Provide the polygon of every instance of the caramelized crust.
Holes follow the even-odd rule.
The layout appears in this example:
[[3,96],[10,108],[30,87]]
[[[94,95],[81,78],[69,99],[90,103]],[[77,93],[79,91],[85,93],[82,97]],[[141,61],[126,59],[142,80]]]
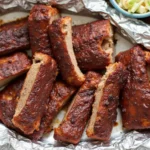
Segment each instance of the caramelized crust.
[[19,101],[16,108],[14,118],[13,116],[13,121],[14,125],[24,132],[24,134],[31,134],[36,130],[38,130],[40,125],[41,119],[43,117],[46,107],[47,102],[48,104],[48,98],[52,88],[54,80],[55,80],[57,73],[57,69],[56,62],[49,56],[45,54],[39,53],[35,53],[33,63],[28,73],[22,88],[20,96]]
[[[146,68],[145,53],[140,46],[135,46],[128,51],[128,56],[127,53],[121,54],[123,55],[122,57],[120,53],[117,57],[117,59],[126,65],[129,72],[129,75],[127,80],[127,84],[126,84],[122,94],[121,104],[122,118],[123,122],[123,126],[127,129],[145,129],[150,128],[150,115],[149,111],[150,107],[150,86],[149,82],[148,75]],[[128,63],[127,64],[125,59],[121,59],[120,57],[125,58],[126,57],[131,56],[127,59]]]
[[73,51],[72,42],[72,34],[71,23],[72,19],[69,17],[63,17],[53,22],[51,26],[50,24],[49,31],[50,41],[51,41],[53,53],[59,66],[60,72],[64,80],[69,84],[73,86],[81,86],[85,79],[77,64],[77,62]]
[[150,52],[146,51],[145,52],[145,60],[148,65],[150,65]]
[[47,108],[45,114],[45,115],[42,120],[41,123],[39,131],[35,131],[32,135],[28,136],[35,141],[39,140],[43,135],[43,134],[48,132],[52,129],[51,128],[50,126],[53,120],[61,109],[66,103],[74,93],[75,92],[75,88],[70,86],[69,86],[63,82],[61,81],[56,81],[51,92],[48,105],[47,104]]
[[0,87],[6,84],[11,80],[24,73],[28,71],[31,65],[31,63],[27,56],[23,53],[20,52],[16,53],[10,56],[1,57],[0,60]]
[[113,37],[112,28],[109,20],[100,20],[102,21],[97,21],[90,23],[82,25],[74,26],[73,29],[73,46],[76,57],[78,63],[80,68],[83,70],[97,70],[105,68],[105,67],[111,63],[112,63],[113,44],[112,35]]
[[80,140],[85,127],[88,120],[89,119],[92,106],[94,99],[94,94],[100,80],[100,76],[101,77],[98,73],[92,72],[88,72],[86,76],[86,79],[84,83],[79,90],[73,100],[71,104],[63,121],[58,128],[55,129],[54,138],[59,141],[69,142],[70,143],[77,144]]
[[[130,63],[131,55],[131,51],[130,50],[126,50],[128,51],[120,52],[115,58],[116,63],[117,62],[121,62],[122,63],[127,67]],[[141,47],[137,47],[137,49],[139,48]]]
[[[129,66],[131,58],[131,49],[127,50],[123,52],[120,52],[115,58],[116,61],[118,62],[122,62],[125,66]],[[145,53],[145,60],[147,64],[150,64],[150,52],[146,51],[142,51]],[[132,48],[134,49],[138,49],[136,50],[140,49],[141,51],[141,47],[138,45],[137,45]]]
[[16,80],[12,82],[3,89],[0,93],[0,120],[8,127],[13,128],[11,129],[16,129],[12,122],[13,114],[14,116],[16,106],[18,101],[17,100],[18,96],[19,98],[20,93],[24,80],[25,77],[24,76],[20,78],[19,78]]
[[51,51],[49,39],[48,34],[48,28],[49,24],[51,24],[53,20],[57,20],[55,19],[59,18],[59,13],[57,9],[50,6],[42,5],[35,5],[32,9],[29,16],[28,20],[29,24],[29,32],[31,44],[32,55],[33,54],[36,52],[42,52],[46,54],[51,55]]
[[26,18],[19,20],[7,23],[8,24],[4,24],[0,26],[0,56],[3,55],[16,51],[20,50],[24,50],[29,49],[30,45],[29,43],[28,26],[27,18]]
[[95,100],[93,106],[92,115],[89,122],[86,132],[89,138],[95,139],[103,141],[108,141],[110,137],[113,126],[116,120],[118,103],[120,91],[125,82],[125,81],[127,77],[127,73],[124,66],[120,63],[116,63],[108,66],[107,69],[106,74],[104,75],[99,83],[97,90],[95,94]]

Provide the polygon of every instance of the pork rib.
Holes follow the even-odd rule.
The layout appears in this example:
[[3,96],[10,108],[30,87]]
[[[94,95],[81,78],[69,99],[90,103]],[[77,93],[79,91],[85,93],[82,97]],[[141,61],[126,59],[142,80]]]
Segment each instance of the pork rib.
[[33,54],[36,52],[42,52],[46,54],[51,55],[50,40],[49,42],[48,32],[48,28],[49,24],[51,24],[55,19],[59,18],[59,13],[57,9],[50,6],[42,5],[35,5],[32,9],[29,16],[28,20],[29,24],[29,32],[31,44],[32,55]]
[[85,127],[88,120],[89,119],[92,106],[94,99],[94,94],[100,80],[100,76],[98,73],[92,72],[88,72],[86,76],[86,79],[84,83],[79,90],[75,96],[71,104],[63,121],[58,128],[55,129],[54,138],[59,141],[69,142],[70,143],[77,144],[80,140]]
[[112,41],[113,34],[111,25],[109,20],[99,20],[101,21],[97,21],[86,24],[81,25],[73,26],[73,46],[76,58],[80,68],[83,70],[96,70],[103,69],[111,63],[112,63],[113,59],[112,61],[113,45],[113,39]]
[[[128,53],[126,53],[118,54],[117,59],[115,59],[125,64],[129,72],[129,75],[127,80],[127,84],[126,84],[122,93],[121,106],[122,118],[124,127],[129,130],[132,129],[146,129],[150,128],[150,115],[149,111],[150,107],[150,87],[146,63],[145,58],[145,53],[140,46],[135,46],[129,50],[128,49]],[[124,59],[124,58],[128,58],[129,59]]]
[[53,83],[56,77],[57,73],[57,68],[55,60],[54,60],[49,56],[45,54],[41,53],[35,53],[33,63],[28,73],[22,88],[19,100],[18,101],[17,107],[15,111],[15,116],[14,114],[13,121],[14,125],[24,132],[24,134],[32,134],[34,131],[39,129],[40,123],[46,108],[47,101],[53,85]]
[[[129,66],[131,58],[131,49],[124,51],[119,53],[115,58],[116,61],[118,62],[122,62],[125,66]],[[142,51],[145,53],[145,60],[147,64],[150,64],[150,52],[146,51]],[[141,47],[139,45],[135,45],[133,49],[140,49],[141,51]]]
[[63,17],[53,22],[51,26],[50,24],[49,31],[50,40],[52,45],[52,50],[58,64],[60,71],[61,74],[64,80],[69,84],[73,86],[80,86],[84,82],[85,78],[78,66],[77,63],[73,50],[72,43],[72,32],[71,25],[72,19],[69,17]]
[[51,129],[51,127],[50,127],[53,120],[61,109],[67,102],[74,93],[75,92],[75,88],[70,86],[65,83],[61,81],[56,81],[54,85],[49,98],[49,102],[47,106],[47,108],[45,114],[45,115],[42,120],[41,123],[39,130],[40,131],[36,131],[31,135],[29,135],[29,139],[30,138],[35,141],[40,140],[44,133],[48,133]]
[[102,78],[99,84],[95,94],[95,101],[93,105],[92,115],[89,122],[86,132],[89,138],[95,139],[103,141],[108,141],[110,137],[112,129],[116,119],[117,114],[117,110],[116,112],[118,106],[119,98],[120,91],[127,77],[127,73],[124,66],[120,63],[116,63],[108,66],[107,69],[106,73]]
[[29,41],[28,28],[28,22],[27,18],[23,18],[25,19],[22,19],[15,21],[4,24],[0,26],[0,56],[5,55],[12,52],[20,50],[24,50],[29,49],[30,45]]
[[13,125],[12,121],[13,115],[14,115],[16,106],[17,106],[18,98],[20,94],[21,89],[24,81],[25,76],[23,76],[13,81],[8,85],[1,91],[0,92],[0,120],[8,127],[13,128],[11,129],[15,129],[17,128]]
[[28,57],[23,53],[19,52],[17,53],[16,53],[10,56],[4,56],[0,58],[0,87],[6,84],[13,79],[26,72],[30,69],[31,63]]

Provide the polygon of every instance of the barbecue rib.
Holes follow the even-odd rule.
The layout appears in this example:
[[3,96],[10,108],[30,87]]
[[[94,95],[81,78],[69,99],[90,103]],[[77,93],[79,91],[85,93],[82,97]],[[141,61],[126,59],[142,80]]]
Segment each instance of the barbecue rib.
[[33,54],[36,52],[42,52],[46,54],[51,55],[51,51],[49,39],[48,34],[48,28],[49,24],[50,24],[55,20],[59,18],[59,13],[57,9],[50,6],[42,5],[35,5],[32,9],[30,13],[28,21],[29,23],[29,32],[31,44],[32,55]]
[[102,77],[98,74],[94,72],[88,72],[86,76],[86,79],[84,83],[79,90],[73,100],[71,104],[63,121],[58,128],[55,129],[54,138],[59,141],[69,142],[70,143],[77,144],[80,140],[85,127],[88,120],[89,119],[92,106],[94,99],[94,94],[99,82],[101,78]]
[[41,119],[42,118],[45,111],[47,102],[48,102],[48,98],[52,88],[54,80],[55,80],[57,73],[57,69],[56,62],[49,56],[45,54],[39,53],[35,53],[33,63],[28,73],[21,91],[14,117],[13,116],[13,121],[14,125],[24,132],[24,134],[31,134],[35,131],[33,130],[38,130],[40,125]]
[[[115,58],[115,59],[117,62],[121,62],[126,66],[128,66],[130,64],[131,56],[131,49],[124,51],[119,53]],[[145,53],[145,60],[147,64],[150,64],[150,52],[146,51],[142,51]],[[138,45],[134,46],[134,49],[140,49],[142,48]]]
[[109,20],[100,20],[102,21],[97,21],[90,23],[82,25],[78,25],[73,27],[73,45],[75,54],[79,67],[83,70],[97,70],[102,69],[109,65],[113,60],[112,61],[113,45],[113,39],[112,41],[113,34],[111,25]]
[[123,125],[126,129],[145,129],[150,128],[150,115],[149,111],[150,107],[150,86],[149,82],[148,73],[146,69],[145,53],[140,46],[134,46],[134,47],[130,49],[127,53],[122,53],[117,55],[116,59],[126,65],[127,68],[129,72],[129,75],[127,80],[127,84],[126,84],[122,93],[121,106],[122,115]]
[[66,103],[74,93],[75,92],[75,88],[70,86],[69,86],[61,81],[56,81],[51,92],[50,96],[49,100],[50,99],[48,104],[47,107],[45,114],[45,115],[41,121],[41,123],[39,131],[36,131],[31,135],[28,137],[32,139],[35,141],[39,140],[43,135],[45,133],[49,132],[51,130],[50,126],[53,120],[61,109]]
[[95,139],[103,141],[108,141],[110,137],[113,126],[116,119],[117,113],[117,111],[119,96],[120,91],[125,81],[127,76],[127,72],[125,69],[124,65],[123,65],[120,63],[116,63],[108,66],[107,69],[106,73],[102,78],[98,86],[97,90],[95,94],[95,101],[93,105],[92,115],[89,122],[86,132],[89,138]]
[[16,51],[20,50],[24,50],[29,49],[30,45],[29,42],[28,27],[27,18],[25,18],[23,19],[7,23],[0,26],[0,56]]
[[17,100],[18,96],[19,98],[20,92],[20,91],[22,87],[24,80],[25,76],[21,77],[20,78],[15,80],[16,81],[13,81],[8,85],[1,91],[0,92],[0,120],[8,127],[13,128],[11,129],[16,129],[12,122],[13,114],[14,116],[16,106],[18,101]]
[[84,82],[85,78],[78,66],[77,63],[73,50],[72,43],[72,32],[71,25],[72,19],[69,17],[63,17],[53,22],[51,26],[50,24],[49,31],[50,40],[52,45],[52,51],[57,62],[60,70],[60,72],[64,80],[69,84],[73,86],[80,86]]
[[16,53],[10,56],[4,56],[0,58],[0,87],[6,84],[11,80],[24,73],[28,71],[31,65],[31,63],[27,56],[23,53],[20,52]]

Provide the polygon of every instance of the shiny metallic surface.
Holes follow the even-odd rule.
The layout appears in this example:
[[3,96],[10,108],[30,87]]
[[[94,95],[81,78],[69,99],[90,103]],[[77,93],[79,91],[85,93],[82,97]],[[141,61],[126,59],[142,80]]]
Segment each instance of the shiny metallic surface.
[[[30,10],[34,4],[38,2],[43,3],[48,3],[64,9],[69,10],[76,13],[84,10],[88,11],[95,12],[101,15],[105,18],[110,18],[112,24],[116,26],[121,33],[128,38],[130,38],[134,43],[138,43],[143,45],[150,50],[150,25],[138,20],[134,19],[128,18],[119,13],[108,5],[105,0],[0,0],[0,11],[6,11],[10,8],[20,7],[26,10]],[[68,150],[72,149],[79,150],[136,150],[134,149],[141,150],[146,150],[150,149],[150,132],[147,131],[140,133],[136,131],[128,132],[124,131],[118,135],[112,138],[109,143],[103,143],[96,141],[87,141],[81,142],[75,146],[71,144],[69,145],[57,143],[55,140],[52,145],[48,140],[41,141],[34,143],[28,139],[21,136],[15,132],[5,127],[4,125],[0,124],[0,150]],[[53,139],[51,133],[49,138],[49,139]]]

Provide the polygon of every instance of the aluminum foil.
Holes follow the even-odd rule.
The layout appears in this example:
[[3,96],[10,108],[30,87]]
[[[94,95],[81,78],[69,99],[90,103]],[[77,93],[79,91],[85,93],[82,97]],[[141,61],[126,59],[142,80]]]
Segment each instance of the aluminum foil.
[[[72,11],[77,13],[83,10],[99,13],[101,15],[105,18],[110,18],[111,22],[115,25],[122,34],[128,38],[129,38],[134,42],[141,44],[150,49],[150,44],[149,40],[150,38],[150,26],[143,22],[135,19],[131,19],[123,16],[123,15],[118,13],[115,9],[111,8],[104,0],[0,0],[0,11],[2,12],[9,9],[14,9],[16,6],[25,10],[30,10],[35,3],[47,3],[52,5],[56,5],[57,7]],[[47,142],[38,141],[36,144],[27,139],[21,136],[15,132],[5,127],[4,125],[0,124],[0,150],[68,150],[72,149],[79,150],[132,150],[138,149],[136,150],[146,150],[150,149],[150,132],[146,131],[142,133],[136,132],[137,131],[127,132],[128,133],[123,132],[117,136],[111,139],[109,143],[103,143],[96,141],[89,141],[81,142],[75,146],[71,144],[70,145],[58,144],[56,141],[53,145]]]

